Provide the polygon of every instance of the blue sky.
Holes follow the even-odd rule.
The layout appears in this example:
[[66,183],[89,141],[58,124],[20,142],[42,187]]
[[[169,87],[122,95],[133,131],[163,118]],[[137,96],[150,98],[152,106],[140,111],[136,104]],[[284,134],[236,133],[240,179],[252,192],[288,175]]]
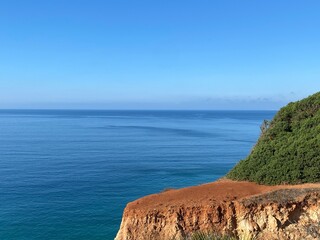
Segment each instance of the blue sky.
[[320,1],[311,1],[277,0],[261,1],[167,0],[45,0],[20,0],[0,1],[0,108],[65,108],[106,109],[277,109],[284,104],[310,95],[320,90]]

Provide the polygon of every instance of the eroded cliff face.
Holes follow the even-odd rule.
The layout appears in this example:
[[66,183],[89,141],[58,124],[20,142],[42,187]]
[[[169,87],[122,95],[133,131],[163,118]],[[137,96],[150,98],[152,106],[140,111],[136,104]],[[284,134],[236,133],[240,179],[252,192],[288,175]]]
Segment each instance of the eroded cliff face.
[[214,183],[183,189],[170,191],[145,197],[128,204],[124,212],[120,229],[115,240],[166,240],[183,238],[196,231],[213,231],[225,234],[231,234],[241,239],[251,237],[258,239],[320,239],[320,184],[313,184],[289,186],[263,186],[246,182],[220,181]]

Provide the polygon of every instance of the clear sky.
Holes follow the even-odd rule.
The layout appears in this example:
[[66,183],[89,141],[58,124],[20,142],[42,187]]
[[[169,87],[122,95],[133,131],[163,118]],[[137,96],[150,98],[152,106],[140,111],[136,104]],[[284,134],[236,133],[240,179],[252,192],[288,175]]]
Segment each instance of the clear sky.
[[303,1],[287,0],[250,1],[230,0],[217,1],[212,0],[35,0],[0,0],[0,108],[68,108],[101,109],[276,109],[290,101],[305,97],[320,90],[320,1],[316,0]]

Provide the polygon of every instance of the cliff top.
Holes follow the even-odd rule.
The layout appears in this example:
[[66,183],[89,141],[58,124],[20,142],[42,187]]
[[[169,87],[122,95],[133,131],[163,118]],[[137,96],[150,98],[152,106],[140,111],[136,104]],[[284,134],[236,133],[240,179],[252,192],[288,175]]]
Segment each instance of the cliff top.
[[188,206],[194,207],[199,206],[209,206],[218,204],[223,202],[244,199],[248,197],[260,196],[263,194],[269,193],[269,197],[277,196],[276,191],[280,190],[301,189],[308,189],[312,190],[316,189],[320,190],[320,184],[281,185],[273,186],[266,186],[257,184],[252,182],[238,181],[234,181],[226,179],[222,179],[215,182],[192,187],[190,187],[174,190],[170,190],[156,194],[153,194],[139,199],[128,204],[126,208],[127,211],[133,210],[138,211],[142,210],[146,211],[154,209],[160,210],[163,209],[167,209],[171,207]]

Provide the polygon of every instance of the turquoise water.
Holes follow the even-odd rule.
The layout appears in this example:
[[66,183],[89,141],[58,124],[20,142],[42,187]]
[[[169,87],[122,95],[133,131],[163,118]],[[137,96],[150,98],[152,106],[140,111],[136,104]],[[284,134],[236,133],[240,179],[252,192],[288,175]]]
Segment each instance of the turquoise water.
[[62,240],[67,239],[106,240],[114,238],[120,224],[122,212],[127,202],[151,193],[159,192],[167,188],[178,188],[213,181],[222,176],[240,159],[244,158],[250,151],[259,135],[259,127],[263,119],[271,119],[276,112],[270,111],[79,111],[37,110],[0,110],[0,240]]

